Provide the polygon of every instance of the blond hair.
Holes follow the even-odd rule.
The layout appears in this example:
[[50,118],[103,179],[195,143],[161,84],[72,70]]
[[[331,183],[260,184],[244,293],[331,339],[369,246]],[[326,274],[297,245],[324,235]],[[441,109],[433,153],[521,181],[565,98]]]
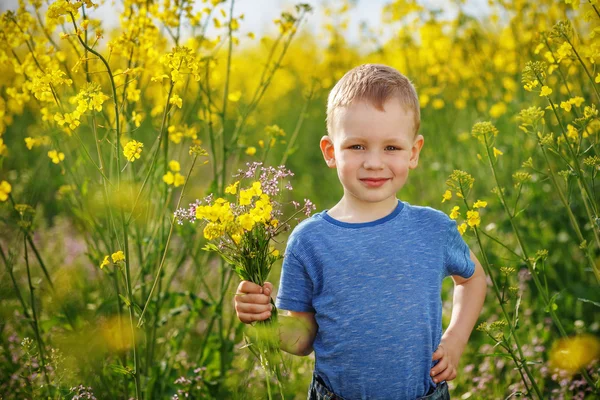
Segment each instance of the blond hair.
[[338,81],[329,94],[327,105],[327,118],[326,116],[328,134],[332,134],[333,123],[335,119],[335,111],[340,108],[346,107],[357,101],[367,101],[377,109],[384,112],[384,103],[394,96],[399,99],[406,112],[412,111],[414,120],[414,130],[415,136],[420,127],[420,106],[416,91],[410,80],[394,68],[380,64],[364,64],[350,70]]

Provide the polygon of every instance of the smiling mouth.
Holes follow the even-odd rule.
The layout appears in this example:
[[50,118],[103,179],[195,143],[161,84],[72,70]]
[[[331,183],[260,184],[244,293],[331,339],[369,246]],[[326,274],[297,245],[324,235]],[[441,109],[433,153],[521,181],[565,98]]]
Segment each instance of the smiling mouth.
[[364,179],[360,179],[366,186],[371,187],[378,187],[384,185],[385,182],[389,180],[389,178],[368,178]]

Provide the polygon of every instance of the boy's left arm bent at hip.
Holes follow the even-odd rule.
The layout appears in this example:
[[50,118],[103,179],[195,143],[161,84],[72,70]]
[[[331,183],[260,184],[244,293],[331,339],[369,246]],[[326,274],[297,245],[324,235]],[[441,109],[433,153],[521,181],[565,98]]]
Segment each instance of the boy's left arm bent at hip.
[[465,348],[471,333],[482,309],[486,294],[487,286],[485,273],[480,263],[471,250],[470,257],[475,265],[475,271],[469,279],[456,275],[451,275],[455,283],[451,321],[443,335],[437,349],[433,354],[432,360],[440,360],[431,370],[431,375],[435,383],[452,380],[456,378],[460,358]]

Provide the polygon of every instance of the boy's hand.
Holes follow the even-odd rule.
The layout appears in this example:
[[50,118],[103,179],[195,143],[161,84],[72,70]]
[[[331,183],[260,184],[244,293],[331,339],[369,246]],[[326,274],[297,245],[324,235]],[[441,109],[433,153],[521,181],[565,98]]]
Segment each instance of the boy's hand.
[[433,360],[439,360],[437,364],[431,369],[430,373],[433,378],[434,382],[438,383],[442,381],[449,381],[456,378],[459,361],[462,354],[462,343],[454,343],[451,337],[442,338],[442,339],[437,349],[433,354]]
[[271,315],[272,306],[270,303],[270,296],[272,292],[273,286],[270,282],[265,282],[264,287],[248,281],[242,281],[239,285],[235,297],[235,308],[237,315],[241,322],[248,324],[257,321],[267,320]]

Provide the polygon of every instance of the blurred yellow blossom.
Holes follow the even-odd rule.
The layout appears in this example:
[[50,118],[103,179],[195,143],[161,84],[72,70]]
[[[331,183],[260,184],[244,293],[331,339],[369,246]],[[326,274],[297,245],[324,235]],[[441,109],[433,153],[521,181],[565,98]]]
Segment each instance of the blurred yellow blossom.
[[100,269],[102,269],[110,264],[109,257],[110,256],[106,255],[100,265]]
[[180,171],[180,166],[179,162],[175,160],[171,160],[169,163],[169,169],[174,172],[176,172]]
[[225,189],[225,193],[234,194],[234,196],[237,192],[237,188],[240,182],[241,181],[236,181],[236,182],[230,185]]
[[455,220],[460,216],[460,212],[459,211],[460,207],[458,206],[454,206],[449,216],[451,219]]
[[465,223],[461,223],[463,224],[460,224],[457,228],[460,234],[463,235],[465,232],[467,228],[467,224]]
[[549,364],[551,368],[556,369],[563,370],[572,375],[592,362],[600,358],[600,341],[596,336],[589,334],[582,335],[564,338],[559,339],[553,343],[549,352]]
[[123,251],[119,250],[111,255],[111,256],[113,263],[116,263],[121,262],[125,260],[125,257]]
[[487,202],[486,201],[478,200],[473,204],[473,209],[481,208],[485,208],[487,206]]
[[547,86],[542,86],[540,94],[540,96],[546,97],[552,94],[552,89]]
[[255,155],[257,150],[256,151],[256,147],[251,147],[253,146],[249,147],[248,147],[245,152],[246,154],[251,156]]
[[12,189],[12,187],[7,181],[3,180],[0,184],[0,201],[5,202],[8,198],[9,193],[11,193]]
[[56,164],[58,164],[65,159],[65,157],[64,153],[56,151],[57,150],[50,150],[52,151],[48,151],[48,157],[51,158],[52,162]]
[[443,195],[442,202],[442,203],[446,201],[451,199],[452,197],[452,192],[450,190],[446,190]]
[[479,212],[475,211],[471,210],[473,211],[467,211],[467,222],[470,227],[474,227],[479,226],[481,221],[480,220]]
[[144,144],[135,140],[130,140],[125,146],[123,152],[124,155],[129,162],[134,162],[135,160],[140,158],[140,155],[142,151],[143,145]]
[[504,153],[495,147],[493,147],[493,153],[495,158],[496,158],[500,155],[504,155],[502,154]]

